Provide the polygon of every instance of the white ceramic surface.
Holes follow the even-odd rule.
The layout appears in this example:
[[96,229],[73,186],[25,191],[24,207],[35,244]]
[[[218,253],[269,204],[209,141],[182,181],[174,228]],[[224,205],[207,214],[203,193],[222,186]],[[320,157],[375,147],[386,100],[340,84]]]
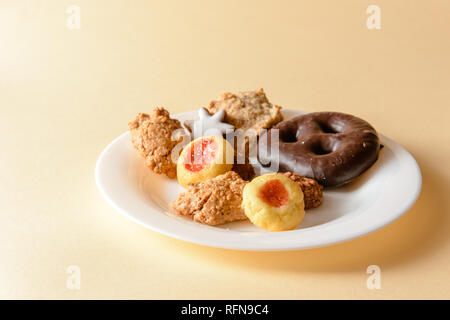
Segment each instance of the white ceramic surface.
[[[175,238],[203,245],[225,248],[247,250],[288,250],[323,246],[355,238],[376,230],[395,220],[409,209],[418,197],[421,187],[421,173],[416,161],[404,148],[387,137],[380,135],[381,141],[384,146],[376,163],[367,171],[353,182],[343,187],[325,190],[322,206],[308,211],[303,221],[296,230],[280,232],[268,232],[258,228],[247,221],[236,222],[214,227],[196,223],[187,218],[172,215],[168,213],[169,204],[183,189],[176,181],[154,173],[144,166],[144,161],[134,149],[130,141],[129,132],[125,132],[109,144],[101,154],[97,162],[95,173],[96,182],[101,192],[108,202],[121,213],[138,223],[150,229]],[[173,116],[182,121],[196,118],[198,112],[194,111]],[[302,113],[301,111],[282,110],[286,119]]]

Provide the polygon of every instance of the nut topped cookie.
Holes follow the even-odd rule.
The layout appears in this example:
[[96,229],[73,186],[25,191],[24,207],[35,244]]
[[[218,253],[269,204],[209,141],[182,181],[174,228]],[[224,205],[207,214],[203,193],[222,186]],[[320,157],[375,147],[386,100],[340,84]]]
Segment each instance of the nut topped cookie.
[[161,174],[165,174],[170,178],[176,178],[176,162],[172,161],[171,153],[174,146],[181,142],[182,136],[177,140],[172,140],[172,135],[175,130],[183,128],[178,120],[170,118],[169,112],[163,108],[155,108],[151,115],[143,113],[139,113],[135,119],[128,124],[131,135],[131,140],[134,146],[145,159],[145,164],[155,172]]
[[263,130],[271,127],[282,120],[282,116],[280,112],[281,107],[270,103],[265,94],[263,89],[258,89],[260,90],[240,92],[236,94],[230,93],[225,93],[221,95],[219,99],[211,101],[209,105],[206,108],[212,115],[220,110],[225,110],[225,116],[224,121],[232,125],[237,129],[241,129],[245,130],[254,129],[258,135]]
[[284,172],[283,174],[288,177],[295,182],[300,186],[303,192],[304,196],[305,210],[318,207],[322,203],[323,191],[323,187],[316,180],[295,174],[291,172]]

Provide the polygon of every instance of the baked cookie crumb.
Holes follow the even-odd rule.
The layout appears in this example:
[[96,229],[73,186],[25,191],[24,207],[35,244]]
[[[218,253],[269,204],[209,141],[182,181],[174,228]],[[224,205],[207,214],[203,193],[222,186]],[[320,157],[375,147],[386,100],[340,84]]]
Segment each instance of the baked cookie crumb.
[[210,225],[216,225],[241,220],[247,219],[246,215],[241,207],[242,199],[242,192],[246,183],[235,171],[230,171],[224,174],[203,182],[193,183],[189,184],[186,192],[182,193],[178,197],[171,205],[172,210],[176,215],[191,217],[194,221]]
[[163,108],[155,108],[151,115],[143,113],[139,113],[134,120],[128,124],[131,135],[131,141],[134,146],[144,158],[146,165],[158,174],[165,174],[170,178],[176,178],[176,162],[173,162],[171,154],[174,146],[181,142],[182,138],[176,140],[172,140],[172,135],[175,130],[183,128],[178,120],[170,118],[169,112]]
[[219,99],[211,101],[209,105],[206,108],[212,115],[220,110],[225,110],[225,116],[224,121],[232,125],[237,129],[247,130],[251,129],[255,130],[258,135],[265,129],[268,129],[282,120],[281,107],[276,105],[272,105],[267,98],[263,89],[262,88],[258,90],[241,92],[235,94],[227,92],[221,95]]
[[288,177],[295,182],[300,186],[303,192],[304,196],[305,209],[309,209],[318,207],[322,201],[323,191],[323,186],[319,184],[316,180],[295,174],[291,172],[284,172],[283,174]]

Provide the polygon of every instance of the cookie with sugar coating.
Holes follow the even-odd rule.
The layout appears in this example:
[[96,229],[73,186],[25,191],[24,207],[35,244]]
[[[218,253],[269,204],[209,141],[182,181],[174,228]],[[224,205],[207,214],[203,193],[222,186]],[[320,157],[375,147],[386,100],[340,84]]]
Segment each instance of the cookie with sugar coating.
[[265,174],[254,179],[244,187],[242,206],[246,215],[254,225],[270,231],[279,231],[295,229],[302,221],[305,215],[303,193],[299,185],[283,174],[273,173],[275,174]]

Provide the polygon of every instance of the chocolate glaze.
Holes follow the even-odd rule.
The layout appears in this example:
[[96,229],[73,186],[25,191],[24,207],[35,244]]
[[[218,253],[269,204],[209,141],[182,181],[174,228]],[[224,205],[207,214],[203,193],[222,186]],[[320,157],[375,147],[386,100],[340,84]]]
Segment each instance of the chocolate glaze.
[[259,150],[258,154],[261,162],[277,161],[271,157],[270,152],[271,141],[274,129],[279,129],[279,171],[291,171],[300,175],[315,179],[325,187],[337,186],[349,182],[364,172],[377,160],[380,147],[379,137],[375,129],[364,120],[348,114],[333,112],[315,112],[296,117],[290,120],[284,121],[273,127],[268,133],[264,133],[261,137],[259,147],[269,151],[269,153]]

